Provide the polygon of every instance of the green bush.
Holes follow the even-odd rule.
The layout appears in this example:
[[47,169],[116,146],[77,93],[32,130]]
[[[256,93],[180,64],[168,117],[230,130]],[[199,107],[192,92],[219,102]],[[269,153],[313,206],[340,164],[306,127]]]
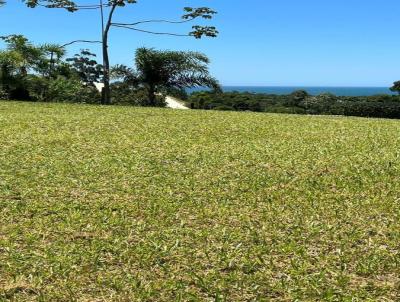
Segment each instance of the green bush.
[[222,105],[215,107],[214,110],[225,111],[231,111],[236,110],[233,107],[225,105]]
[[9,94],[5,91],[1,89],[0,90],[0,100],[8,100],[9,98]]
[[[146,88],[131,88],[128,84],[118,82],[111,85],[111,94],[114,104],[122,105],[143,106],[150,106],[148,98],[148,94]],[[159,94],[156,98],[156,107],[166,107],[165,97]]]
[[301,104],[302,103],[310,96],[306,91],[302,90],[298,90],[296,91],[295,91],[289,95],[288,95],[287,99],[284,103],[285,106],[288,107],[301,107],[300,103]]
[[59,77],[49,81],[48,90],[45,99],[49,101],[62,102],[68,102],[91,103],[99,103],[101,96],[97,89],[93,86],[84,84],[76,79],[67,79],[63,77]]
[[26,81],[27,82],[26,86],[29,93],[30,98],[34,101],[47,101],[46,97],[48,92],[50,81],[48,78],[36,76],[34,75],[29,75]]
[[294,114],[304,114],[306,113],[305,109],[297,107],[293,107],[275,106],[270,106],[272,107],[268,107],[265,112],[273,113],[277,113]]

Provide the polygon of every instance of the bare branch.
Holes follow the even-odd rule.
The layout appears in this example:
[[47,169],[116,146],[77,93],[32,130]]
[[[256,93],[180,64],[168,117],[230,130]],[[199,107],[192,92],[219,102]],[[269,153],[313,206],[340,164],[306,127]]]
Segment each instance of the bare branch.
[[101,43],[99,44],[103,43],[101,41],[97,41],[83,40],[77,40],[61,45],[61,47],[63,47],[67,46],[77,43]]
[[164,32],[157,32],[140,29],[139,29],[132,27],[123,25],[113,24],[114,27],[116,27],[128,29],[140,32],[157,35],[166,35],[171,36],[186,37],[191,36],[188,34],[180,34]]
[[177,24],[181,24],[190,22],[194,20],[196,18],[193,18],[189,19],[181,21],[159,20],[148,20],[140,21],[132,23],[112,23],[112,25],[132,26],[134,26],[147,23],[160,23]]

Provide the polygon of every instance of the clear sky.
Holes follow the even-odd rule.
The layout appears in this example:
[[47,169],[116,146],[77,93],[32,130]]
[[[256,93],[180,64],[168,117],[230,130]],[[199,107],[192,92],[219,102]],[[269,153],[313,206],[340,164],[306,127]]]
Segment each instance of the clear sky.
[[[110,43],[111,63],[132,65],[134,50],[142,46],[174,50],[194,50],[206,53],[212,61],[211,68],[213,74],[225,85],[330,86],[389,86],[394,80],[400,80],[400,40],[397,33],[400,28],[400,0],[394,0],[195,0],[139,0],[138,4],[119,9],[114,20],[121,22],[128,22],[150,18],[163,18],[172,19],[179,18],[183,6],[210,6],[219,12],[216,18],[209,23],[218,26],[221,35],[215,39],[196,40],[192,38],[154,36],[122,29],[112,29]],[[43,8],[29,9],[23,6],[19,0],[8,0],[8,4],[0,10],[0,36],[20,32],[36,43],[54,42],[64,43],[77,39],[99,39],[100,33],[98,11],[84,11],[71,14],[62,10],[52,10]],[[165,26],[161,29],[187,33],[190,27],[173,25]],[[99,53],[98,45],[81,45],[68,48],[71,55],[81,48],[89,48]],[[78,1],[82,4],[97,3],[97,0]]]

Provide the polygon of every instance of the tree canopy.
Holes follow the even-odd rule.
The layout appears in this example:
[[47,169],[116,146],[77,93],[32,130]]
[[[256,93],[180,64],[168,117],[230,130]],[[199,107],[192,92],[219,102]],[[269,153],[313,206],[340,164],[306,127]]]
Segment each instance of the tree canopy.
[[392,87],[390,89],[391,91],[396,92],[400,94],[400,81],[395,81],[397,82],[394,82]]

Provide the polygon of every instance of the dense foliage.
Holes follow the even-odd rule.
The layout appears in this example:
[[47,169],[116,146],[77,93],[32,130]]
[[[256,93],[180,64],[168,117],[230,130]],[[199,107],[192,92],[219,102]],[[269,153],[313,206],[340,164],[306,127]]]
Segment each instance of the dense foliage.
[[[103,79],[103,66],[97,62],[96,55],[85,49],[71,58],[64,58],[66,53],[65,47],[54,44],[35,45],[22,35],[13,35],[11,36],[1,37],[6,44],[6,49],[0,51],[0,99],[9,99],[50,102],[64,102],[97,103],[101,102],[101,94],[96,87],[101,87],[100,83]],[[135,52],[135,70],[121,65],[113,67],[114,82],[111,83],[111,94],[115,104],[142,106],[165,106],[165,94],[187,98],[185,88],[189,87],[204,86],[219,89],[217,80],[210,76],[208,69],[209,60],[205,55],[195,52],[159,51],[154,49],[140,48]]]
[[289,95],[256,94],[252,93],[228,92],[224,93],[202,92],[196,92],[191,95],[187,102],[193,109],[205,109],[224,110],[287,113],[334,115],[391,118],[400,118],[400,96],[385,95],[350,97],[336,96],[332,94],[324,94],[313,96],[304,91],[296,91]]
[[0,51],[0,99],[13,99],[33,101],[58,102],[72,102],[95,103],[99,101],[100,95],[93,83],[98,77],[94,78],[92,69],[101,68],[94,60],[89,60],[87,56],[92,55],[86,50],[70,59],[64,59],[66,51],[64,47],[59,45],[53,44],[35,45],[22,35],[13,35],[0,38],[6,43],[6,49]]

